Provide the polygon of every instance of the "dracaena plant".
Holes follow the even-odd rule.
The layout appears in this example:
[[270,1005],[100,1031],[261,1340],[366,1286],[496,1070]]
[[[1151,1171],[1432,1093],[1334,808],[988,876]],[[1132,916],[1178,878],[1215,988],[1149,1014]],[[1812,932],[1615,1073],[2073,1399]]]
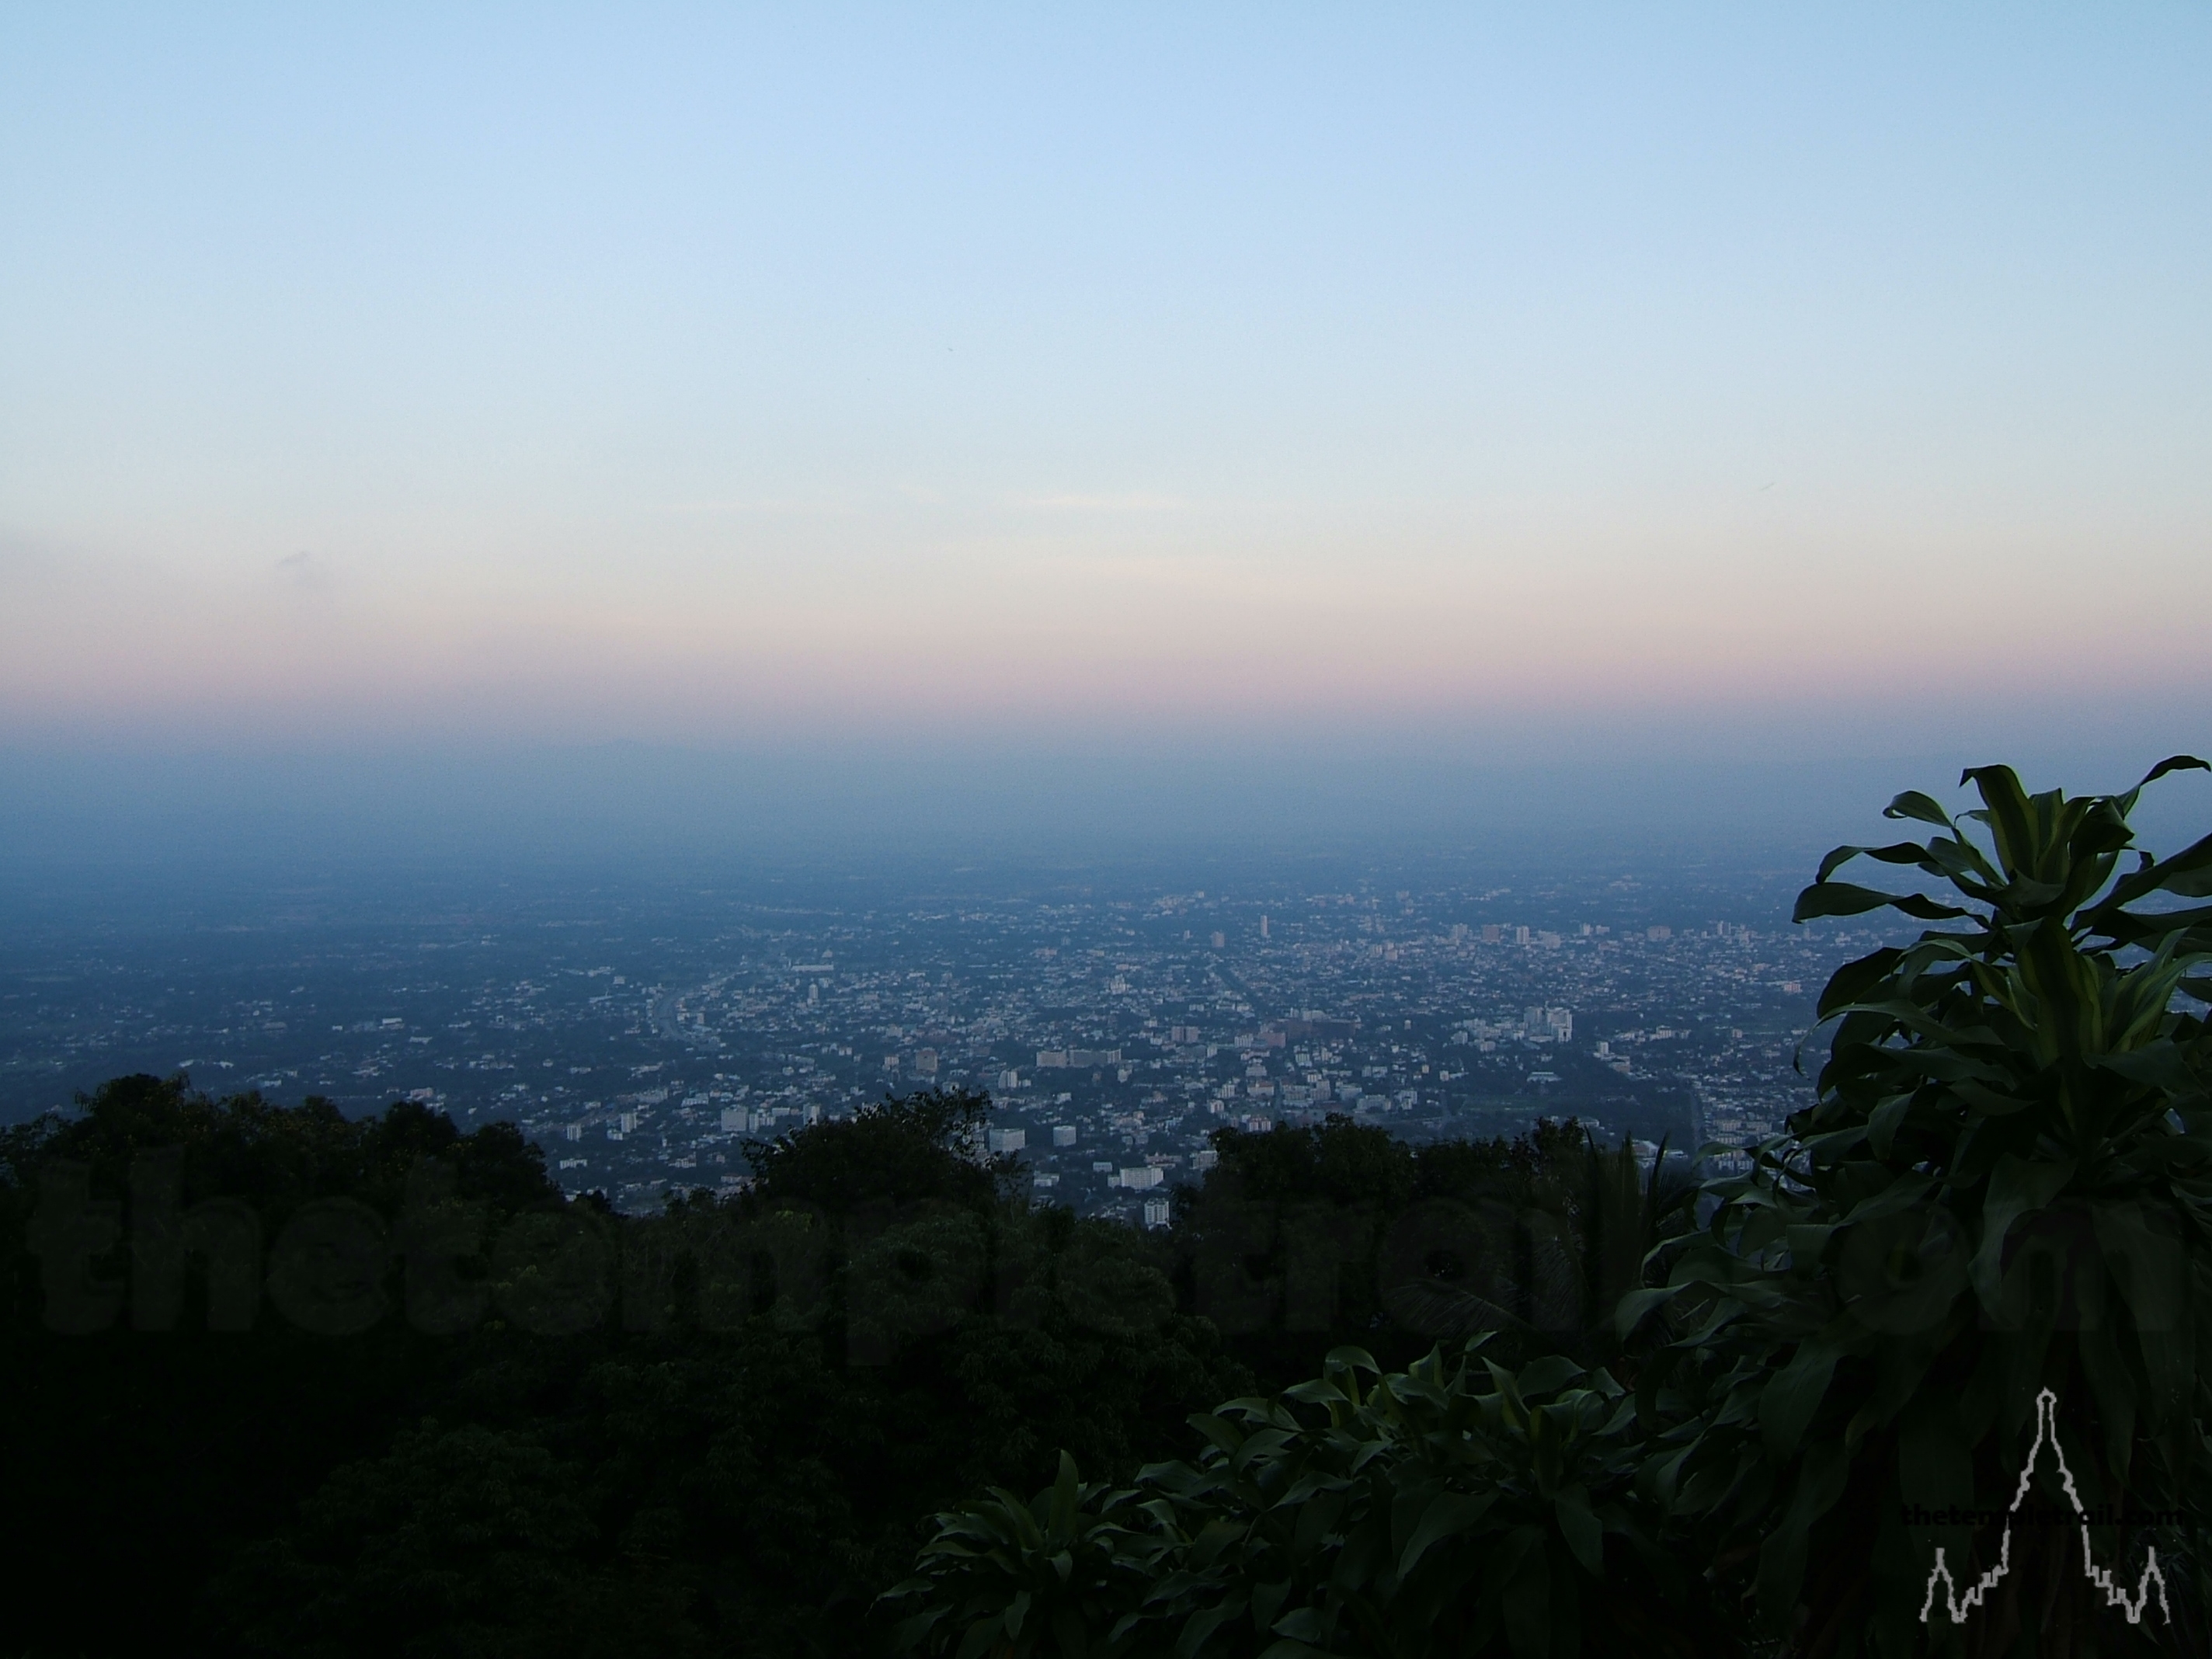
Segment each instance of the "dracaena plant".
[[[1644,1459],[1633,1403],[1610,1376],[1553,1356],[1514,1370],[1482,1358],[1478,1338],[1456,1365],[1433,1353],[1403,1373],[1378,1376],[1373,1359],[1355,1348],[1332,1352],[1323,1376],[1271,1400],[1237,1400],[1192,1420],[1210,1443],[1198,1461],[1149,1466],[1133,1491],[1081,1487],[1065,1461],[1059,1486],[1024,1509],[1004,1493],[943,1516],[918,1576],[892,1595],[921,1605],[903,1628],[909,1646],[975,1659],[989,1654],[1133,1654],[1274,1659],[1335,1654],[1548,1659],[1713,1651],[1691,1614],[1698,1580],[1656,1545],[1636,1480]],[[1093,1539],[1101,1553],[1083,1558],[1066,1540]]]
[[[1650,1342],[1638,1396],[1655,1419],[1673,1422],[1646,1476],[1654,1498],[1702,1531],[1723,1571],[1740,1567],[1770,1628],[1795,1650],[2070,1654],[2160,1644],[2203,1652],[2195,1517],[2209,1516],[2206,1426],[2212,1415],[2212,1322],[2197,1312],[2212,1284],[2212,1046],[2200,1004],[2211,996],[2212,872],[2212,836],[2163,860],[2137,848],[2130,819],[2142,786],[2113,795],[2028,794],[2009,768],[1968,770],[1982,805],[1955,818],[1919,792],[1897,796],[1887,816],[1931,827],[1925,840],[1835,849],[1796,903],[1799,921],[1892,910],[1931,924],[1916,940],[1878,949],[1837,971],[1818,1004],[1831,1036],[1814,1100],[1739,1174],[1709,1185],[1710,1225],[1654,1255],[1667,1283],[1626,1297],[1618,1319]],[[2078,1527],[1989,1524],[2013,1504],[2047,1389],[2075,1492],[2038,1473],[2030,1503],[2123,1519],[2090,1528],[2093,1565],[2131,1589],[2157,1548],[2172,1597],[2132,1622],[2084,1568]],[[1936,1549],[1962,1585],[1998,1574],[1960,1623],[1927,1595]],[[1862,858],[1933,878],[1910,890],[1836,880],[1843,866]],[[2180,756],[2146,776],[2210,768]]]
[[1037,1653],[1085,1659],[1127,1653],[1141,1599],[1158,1577],[1160,1558],[1170,1542],[1138,1511],[1133,1490],[1081,1481],[1074,1459],[1062,1450],[1055,1482],[1027,1503],[1002,1487],[935,1516],[935,1534],[920,1554],[916,1575],[885,1593],[884,1602],[911,1608],[896,1628],[895,1643],[901,1650],[957,1655],[963,1659],[1023,1659]]

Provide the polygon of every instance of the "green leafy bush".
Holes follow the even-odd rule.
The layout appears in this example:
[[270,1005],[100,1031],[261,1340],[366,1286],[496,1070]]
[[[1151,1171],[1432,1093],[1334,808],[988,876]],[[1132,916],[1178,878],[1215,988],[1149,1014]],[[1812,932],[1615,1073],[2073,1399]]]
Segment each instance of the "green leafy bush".
[[1003,1490],[940,1516],[916,1577],[889,1593],[891,1602],[920,1604],[900,1628],[904,1648],[969,1659],[994,1656],[1371,1654],[1397,1656],[1512,1654],[1516,1659],[1566,1659],[1570,1655],[1688,1652],[1703,1626],[1698,1580],[1658,1546],[1636,1476],[1644,1459],[1633,1400],[1609,1374],[1552,1356],[1514,1371],[1483,1358],[1478,1338],[1453,1367],[1437,1352],[1403,1373],[1382,1376],[1364,1352],[1340,1348],[1320,1378],[1269,1400],[1240,1399],[1192,1420],[1210,1443],[1199,1460],[1150,1465],[1132,1488],[1079,1486],[1073,1461],[1063,1460],[1059,1482],[1026,1504]]

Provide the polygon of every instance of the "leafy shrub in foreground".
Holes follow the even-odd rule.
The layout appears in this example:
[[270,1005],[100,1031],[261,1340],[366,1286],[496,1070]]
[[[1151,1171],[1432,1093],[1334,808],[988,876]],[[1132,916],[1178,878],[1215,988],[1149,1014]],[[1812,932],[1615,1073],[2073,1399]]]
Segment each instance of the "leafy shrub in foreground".
[[885,1599],[917,1607],[899,1630],[903,1648],[963,1659],[1026,1659],[1026,1656],[1247,1655],[1514,1655],[1516,1659],[1570,1659],[1570,1656],[1688,1653],[1704,1626],[1699,1583],[1656,1543],[1650,1507],[1635,1489],[1643,1450],[1633,1400],[1609,1374],[1552,1356],[1514,1371],[1482,1358],[1479,1338],[1454,1367],[1437,1352],[1363,1389],[1360,1377],[1378,1369],[1361,1350],[1338,1349],[1322,1376],[1271,1400],[1239,1399],[1193,1421],[1211,1443],[1197,1462],[1149,1465],[1131,1489],[1080,1485],[1073,1461],[1063,1458],[1059,1481],[1026,1504],[1002,1489],[941,1516],[918,1572]]

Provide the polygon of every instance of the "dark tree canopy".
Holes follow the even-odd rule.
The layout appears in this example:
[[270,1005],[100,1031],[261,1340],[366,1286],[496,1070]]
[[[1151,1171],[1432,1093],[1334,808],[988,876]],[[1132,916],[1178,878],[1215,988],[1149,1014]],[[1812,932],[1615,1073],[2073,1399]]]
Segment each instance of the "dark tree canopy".
[[763,1201],[811,1203],[835,1214],[846,1214],[864,1205],[936,1201],[976,1208],[990,1207],[1015,1162],[984,1157],[981,1142],[993,1106],[988,1094],[957,1088],[920,1091],[904,1097],[888,1097],[847,1118],[815,1122],[769,1142],[746,1142],[745,1152],[755,1173],[755,1192]]
[[1249,1383],[1203,1322],[1182,1313],[1147,1241],[1133,1230],[1006,1200],[1013,1162],[978,1153],[988,1097],[953,1090],[892,1101],[759,1147],[760,1193],[733,1203],[700,1194],[671,1203],[672,1219],[732,1220],[790,1204],[863,1218],[859,1235],[897,1244],[902,1226],[949,1214],[1033,1268],[1041,1298],[1010,1321],[981,1294],[947,1327],[906,1335],[880,1364],[847,1364],[836,1312],[799,1329],[764,1316],[711,1330],[689,1315],[655,1332],[628,1330],[618,1313],[574,1335],[533,1335],[493,1314],[458,1334],[427,1334],[403,1319],[404,1266],[392,1260],[388,1317],[351,1336],[303,1332],[266,1304],[248,1332],[209,1331],[197,1280],[173,1330],[133,1331],[127,1304],[109,1329],[79,1336],[45,1329],[40,1263],[26,1248],[46,1170],[85,1167],[91,1201],[122,1205],[123,1234],[94,1269],[128,1283],[132,1160],[173,1149],[184,1204],[242,1200],[271,1239],[311,1200],[348,1200],[396,1218],[422,1159],[451,1170],[453,1197],[480,1209],[487,1237],[513,1216],[588,1211],[621,1253],[657,1223],[562,1198],[535,1148],[504,1123],[468,1132],[411,1103],[356,1121],[321,1100],[283,1108],[252,1094],[216,1098],[178,1079],[118,1078],[62,1114],[0,1133],[0,1282],[8,1292],[0,1352],[0,1461],[10,1473],[0,1546],[19,1583],[6,1651],[76,1656],[171,1650],[228,1656],[824,1654],[868,1652],[880,1643],[873,1598],[900,1573],[926,1515],[975,1483],[1036,1480],[1066,1444],[1098,1467],[1133,1471],[1164,1447],[1188,1448],[1188,1415]]

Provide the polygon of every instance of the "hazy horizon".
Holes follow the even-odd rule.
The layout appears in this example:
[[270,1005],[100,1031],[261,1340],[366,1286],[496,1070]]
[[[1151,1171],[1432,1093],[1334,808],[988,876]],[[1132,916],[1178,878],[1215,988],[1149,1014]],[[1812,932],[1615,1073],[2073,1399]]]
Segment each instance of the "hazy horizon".
[[[624,743],[565,748],[296,753],[0,753],[0,899],[14,913],[74,914],[68,894],[205,895],[300,881],[485,887],[503,879],[699,881],[855,875],[923,885],[969,870],[994,880],[1083,866],[1172,887],[1203,884],[1208,868],[1319,860],[1350,867],[1445,863],[1515,870],[1677,869],[1701,864],[1810,874],[1814,860],[1839,842],[1895,840],[1879,811],[1900,789],[1922,788],[1961,810],[1974,804],[1957,786],[1960,757],[1713,758],[1620,756],[1571,763],[1413,748],[1224,748],[1210,753],[966,747],[708,751]],[[2021,762],[2030,787],[2125,788],[2165,751],[2138,744],[2103,754],[1966,756]],[[2168,853],[2203,832],[2212,783],[2185,774],[2154,785],[2136,815],[2142,844]]]

